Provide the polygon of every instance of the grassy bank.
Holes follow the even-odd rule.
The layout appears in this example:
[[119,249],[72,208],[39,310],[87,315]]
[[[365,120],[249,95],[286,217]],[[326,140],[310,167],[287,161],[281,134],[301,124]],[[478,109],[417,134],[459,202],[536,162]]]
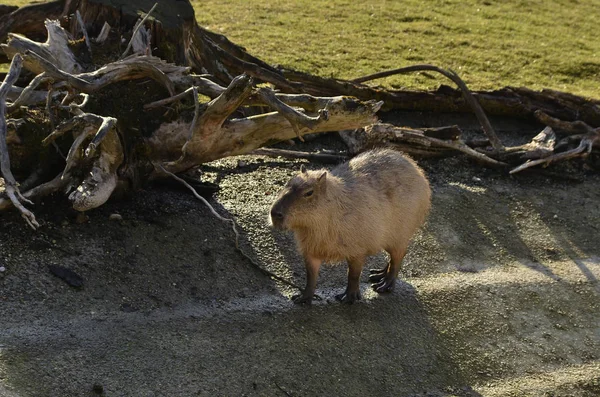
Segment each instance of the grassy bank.
[[[357,1],[343,0],[303,0],[289,1],[258,0],[251,2],[240,0],[193,0],[200,25],[228,36],[231,40],[245,47],[253,54],[271,64],[279,64],[319,75],[352,78],[382,70],[418,63],[429,63],[456,70],[473,89],[492,89],[510,85],[557,89],[600,99],[600,41],[594,39],[600,0],[578,1],[572,0],[546,1],[440,0],[423,2],[419,0],[388,1],[382,0]],[[392,77],[381,81],[386,87],[429,89],[434,88],[442,81],[426,74]],[[20,2],[8,0],[9,5]]]

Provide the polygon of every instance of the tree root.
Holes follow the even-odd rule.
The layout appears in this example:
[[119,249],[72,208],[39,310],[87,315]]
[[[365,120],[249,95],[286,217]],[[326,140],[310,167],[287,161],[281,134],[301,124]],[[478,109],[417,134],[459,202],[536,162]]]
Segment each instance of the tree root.
[[13,58],[9,70],[4,80],[0,86],[0,169],[4,182],[4,191],[14,206],[20,211],[22,216],[30,227],[35,230],[39,225],[34,214],[21,203],[34,204],[22,195],[18,187],[18,185],[11,171],[9,155],[7,143],[6,102],[6,97],[10,88],[16,81],[20,73],[23,60],[21,56],[17,54]]
[[[116,119],[111,117],[104,117],[88,113],[83,113],[59,125],[60,126],[41,142],[46,145],[68,132],[76,130],[81,132],[75,132],[76,137],[67,156],[62,178],[68,178],[76,167],[84,160],[88,160],[96,156],[97,148],[101,152],[93,162],[91,170],[78,187],[68,197],[73,203],[73,208],[79,211],[84,211],[98,207],[106,202],[116,187],[118,179],[117,170],[124,158],[123,149],[116,130]],[[92,138],[82,155],[81,147],[84,141],[92,136]]]

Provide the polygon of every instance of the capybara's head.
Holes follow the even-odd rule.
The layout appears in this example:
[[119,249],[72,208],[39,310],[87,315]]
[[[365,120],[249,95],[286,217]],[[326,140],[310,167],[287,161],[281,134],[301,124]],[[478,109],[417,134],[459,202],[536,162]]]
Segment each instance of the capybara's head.
[[283,229],[292,230],[303,225],[305,220],[312,218],[319,213],[320,207],[323,207],[327,181],[327,171],[323,170],[315,171],[308,171],[302,164],[300,173],[291,179],[284,187],[271,207],[269,219],[272,226],[279,229]]

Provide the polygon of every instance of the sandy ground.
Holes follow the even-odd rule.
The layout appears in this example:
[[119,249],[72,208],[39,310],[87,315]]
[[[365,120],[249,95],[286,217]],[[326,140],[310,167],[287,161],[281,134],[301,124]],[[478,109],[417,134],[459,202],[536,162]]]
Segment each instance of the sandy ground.
[[[43,227],[32,233],[15,213],[0,213],[0,265],[7,269],[0,274],[0,395],[5,396],[586,396],[600,396],[600,176],[589,171],[576,171],[579,182],[538,175],[507,176],[474,167],[461,158],[420,162],[433,183],[433,208],[427,224],[414,240],[395,292],[381,297],[371,291],[363,272],[363,301],[354,305],[339,305],[332,297],[345,287],[345,265],[323,267],[317,292],[324,299],[309,307],[298,307],[288,300],[295,291],[262,275],[233,247],[230,227],[214,219],[200,203],[186,192],[152,187],[88,213],[89,221],[79,224],[63,198],[50,198],[35,208]],[[202,167],[202,179],[218,182],[221,189],[211,202],[221,214],[235,218],[242,234],[242,248],[266,268],[302,285],[305,273],[291,236],[268,229],[265,214],[278,189],[299,168],[299,161],[248,157],[215,162]],[[83,287],[71,287],[48,271],[52,264],[71,269],[83,278]],[[370,258],[368,267],[383,266],[386,257],[380,255]],[[327,147],[334,140],[330,138],[308,144]],[[122,222],[108,219],[114,212],[122,215]]]

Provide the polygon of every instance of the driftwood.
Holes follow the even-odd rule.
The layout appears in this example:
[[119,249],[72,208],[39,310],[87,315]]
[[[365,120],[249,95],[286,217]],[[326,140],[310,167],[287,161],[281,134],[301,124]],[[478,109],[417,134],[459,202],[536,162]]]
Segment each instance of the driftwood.
[[[599,146],[600,103],[549,89],[539,92],[517,87],[491,92],[471,92],[456,73],[431,65],[415,65],[347,81],[314,76],[268,65],[222,36],[197,26],[192,5],[187,1],[158,2],[142,0],[125,3],[106,0],[61,0],[14,9],[0,8],[0,41],[3,54],[14,62],[0,90],[0,151],[4,184],[0,194],[0,209],[16,206],[31,227],[38,227],[34,216],[25,206],[33,199],[64,190],[76,209],[83,212],[101,205],[118,189],[132,188],[148,180],[167,177],[219,158],[243,154],[293,156],[317,161],[338,162],[344,157],[324,154],[302,154],[262,147],[319,132],[341,131],[352,153],[380,144],[393,145],[413,155],[437,156],[464,155],[485,166],[516,171],[589,154]],[[376,123],[380,109],[458,112],[475,112],[486,137],[464,140],[459,126],[420,130]],[[436,92],[390,91],[364,84],[369,80],[397,73],[425,71],[435,71],[455,82],[457,90],[442,85]],[[513,147],[504,145],[488,119],[489,114],[536,118],[545,128],[527,144]],[[42,135],[34,145],[28,130],[34,128]],[[210,98],[200,103],[199,94]],[[21,64],[28,73],[19,73]]]

